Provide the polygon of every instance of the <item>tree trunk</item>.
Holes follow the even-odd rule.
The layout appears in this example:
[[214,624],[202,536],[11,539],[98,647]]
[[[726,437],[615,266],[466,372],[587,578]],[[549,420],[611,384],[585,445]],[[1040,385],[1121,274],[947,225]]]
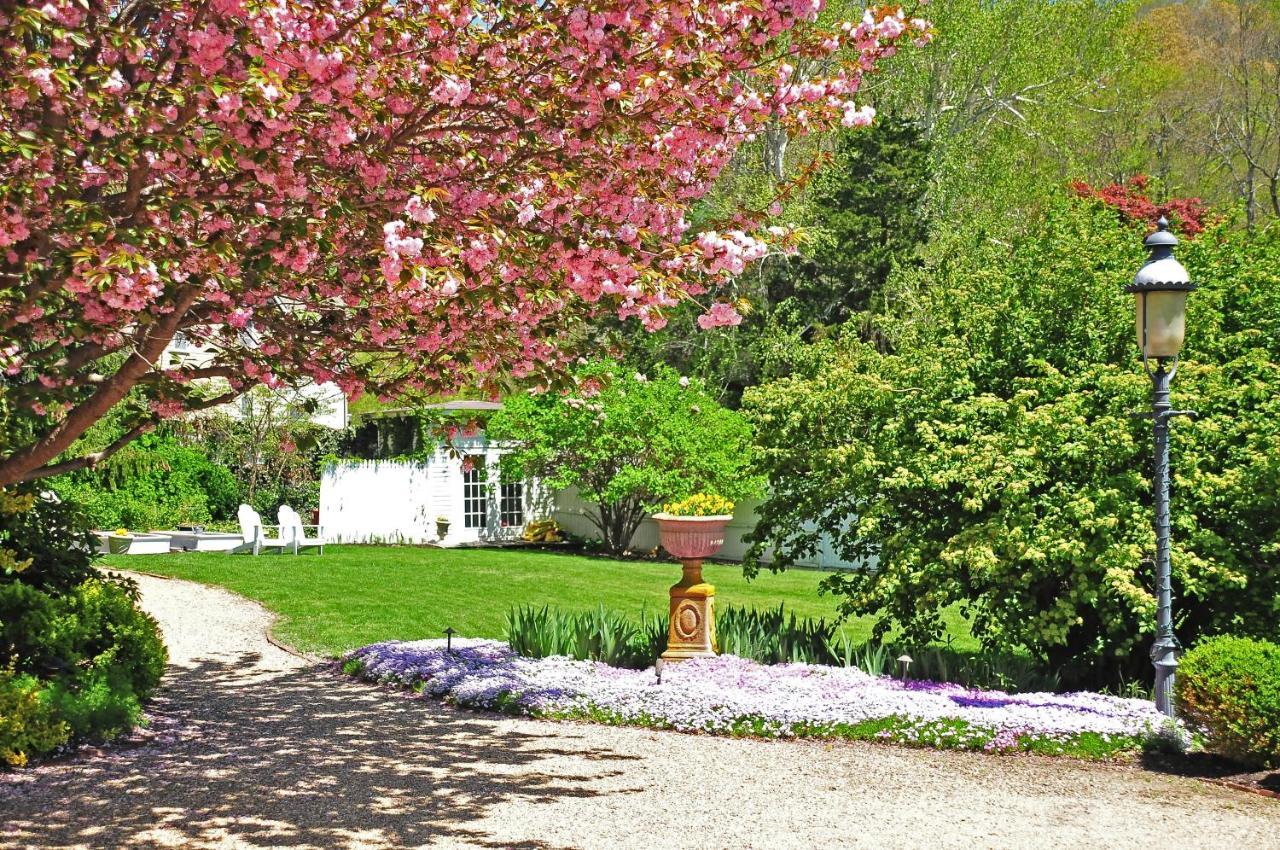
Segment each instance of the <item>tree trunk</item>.
[[152,370],[177,330],[186,312],[199,297],[200,290],[194,287],[178,293],[172,312],[162,317],[148,329],[140,344],[111,378],[103,383],[82,403],[68,412],[65,418],[51,428],[35,442],[0,461],[0,487],[47,476],[63,469],[61,464],[49,465],[129,393],[142,377]]
[[627,498],[613,504],[598,503],[599,519],[592,517],[593,522],[602,534],[602,541],[607,551],[613,554],[621,554],[627,550],[635,533],[644,517],[644,510],[635,498]]

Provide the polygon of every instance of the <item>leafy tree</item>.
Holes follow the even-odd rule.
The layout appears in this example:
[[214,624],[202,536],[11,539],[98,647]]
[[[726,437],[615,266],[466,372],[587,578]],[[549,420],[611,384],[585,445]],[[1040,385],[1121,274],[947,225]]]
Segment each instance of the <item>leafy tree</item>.
[[875,303],[896,264],[907,261],[929,233],[923,202],[930,178],[930,153],[917,125],[892,118],[883,118],[869,128],[839,135],[833,160],[816,179],[808,211],[815,236],[813,246],[789,263],[778,263],[766,270],[772,304],[792,300],[793,320],[808,324],[839,324]]
[[1148,32],[1135,25],[1139,2],[1100,3],[1089,0],[933,0],[926,9],[939,34],[927,51],[904,52],[893,58],[868,92],[878,109],[918,125],[931,152],[931,181],[927,201],[933,218],[960,221],[978,218],[1017,230],[1028,220],[1026,209],[1038,207],[1056,187],[1073,177],[1113,179],[1130,167],[1143,170],[1144,160],[1133,155],[1148,140],[1126,137],[1104,144],[1113,128],[1135,125],[1148,99],[1143,96],[1152,76],[1143,58],[1152,54]]
[[[1120,290],[1142,260],[1141,233],[1100,204],[1062,198],[1024,238],[1013,244],[995,242],[979,232],[956,236],[938,260],[895,281],[897,312],[881,319],[891,351],[863,342],[855,332],[813,348],[794,360],[795,376],[747,392],[746,409],[755,426],[771,488],[754,535],[753,555],[775,548],[779,567],[815,550],[821,533],[831,533],[841,558],[878,558],[877,570],[837,574],[823,581],[848,614],[880,614],[879,635],[899,624],[909,639],[924,643],[942,635],[942,610],[957,602],[972,619],[974,634],[992,649],[1025,650],[1060,669],[1067,684],[1143,672],[1154,623],[1149,424],[1133,415],[1148,406],[1149,383],[1136,363],[1132,298]],[[1179,634],[1186,641],[1222,631],[1265,636],[1280,624],[1280,233],[1249,236],[1218,225],[1180,248],[1179,255],[1202,287],[1190,300],[1189,341],[1174,388],[1177,404],[1200,411],[1197,421],[1177,420],[1173,437],[1174,569]]]
[[[682,2],[455,3],[450,0],[242,0],[143,2],[54,0],[0,5],[0,447],[0,485],[80,469],[183,410],[214,406],[256,383],[336,382],[347,394],[451,391],[468,384],[496,393],[509,375],[555,380],[576,355],[584,320],[608,308],[656,327],[681,296],[711,292],[766,248],[741,221],[706,227],[691,241],[685,212],[710,185],[743,140],[764,129],[786,135],[866,117],[853,99],[865,73],[900,42],[927,39],[926,25],[896,9],[856,19],[847,28],[817,21],[820,5],[791,0]],[[96,455],[55,460],[133,390],[146,402],[115,442]],[[207,364],[169,366],[159,356],[178,332],[216,353]],[[800,59],[824,71],[800,83],[789,78]],[[225,379],[229,389],[209,395],[197,389],[201,378]],[[712,305],[712,322],[731,321],[732,309]]]
[[204,451],[211,462],[226,469],[237,485],[239,497],[265,516],[274,516],[280,505],[288,504],[305,516],[318,507],[322,459],[338,448],[339,432],[311,421],[313,399],[257,387],[242,396],[237,414],[215,413],[178,420],[169,426],[184,444]]
[[489,422],[486,434],[495,439],[515,441],[518,447],[502,459],[504,477],[539,477],[551,488],[576,487],[582,498],[599,506],[593,519],[609,552],[624,551],[644,516],[665,502],[707,491],[736,501],[758,494],[758,481],[752,474],[751,430],[740,415],[717,404],[699,381],[683,378],[671,369],[660,368],[651,376],[627,375],[615,365],[593,364],[578,371],[576,392],[513,395]]
[[1215,174],[1230,185],[1232,200],[1239,200],[1250,228],[1270,218],[1280,217],[1280,4],[1274,0],[1204,0],[1164,11],[1160,22],[1185,39],[1187,56],[1193,59],[1178,79],[1172,93],[1191,107],[1178,129],[1181,143],[1198,151],[1200,170]]
[[741,324],[706,330],[697,325],[702,309],[695,303],[671,312],[668,327],[655,333],[625,332],[628,361],[643,371],[661,363],[702,379],[725,405],[738,406],[743,390],[768,377],[768,350],[778,338],[797,333],[810,337],[827,325],[839,325],[853,313],[878,302],[893,266],[910,261],[927,236],[928,224],[922,204],[929,181],[929,153],[915,125],[882,116],[873,126],[835,133],[832,160],[812,178],[806,191],[786,206],[781,217],[804,229],[805,238],[794,256],[770,256],[734,282],[743,318]]

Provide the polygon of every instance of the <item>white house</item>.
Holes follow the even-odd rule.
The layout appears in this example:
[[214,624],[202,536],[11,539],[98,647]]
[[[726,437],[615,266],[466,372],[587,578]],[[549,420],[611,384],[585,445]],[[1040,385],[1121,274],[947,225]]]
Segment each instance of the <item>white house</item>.
[[[286,388],[278,390],[267,390],[278,402],[295,406],[304,401],[313,402],[314,412],[308,416],[311,422],[337,430],[345,429],[349,420],[347,398],[336,385],[329,383],[322,384],[308,383],[296,388]],[[166,368],[184,365],[200,368],[211,364],[217,356],[217,349],[214,345],[197,343],[178,331],[163,352],[161,361]],[[240,399],[216,408],[234,417],[243,417],[253,400],[250,393],[245,393]]]
[[[451,449],[441,444],[420,460],[340,460],[328,465],[322,472],[320,496],[320,522],[328,543],[433,543],[446,546],[517,540],[529,520],[550,516],[552,506],[537,481],[503,480],[498,460],[510,447],[479,434],[454,439]],[[500,406],[489,402],[459,401],[437,406],[447,410],[493,410]]]

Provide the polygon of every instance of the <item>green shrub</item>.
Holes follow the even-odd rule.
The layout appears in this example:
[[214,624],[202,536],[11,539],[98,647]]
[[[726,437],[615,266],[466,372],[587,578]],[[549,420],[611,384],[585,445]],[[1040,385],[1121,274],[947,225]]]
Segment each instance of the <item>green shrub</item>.
[[1190,722],[1205,729],[1209,749],[1246,764],[1267,767],[1280,766],[1280,645],[1268,641],[1229,636],[1220,636],[1200,642],[1181,659],[1176,680],[1176,702],[1180,714]]
[[[105,740],[128,729],[140,719],[142,702],[153,691],[162,676],[167,656],[154,620],[134,606],[129,586],[114,580],[92,578],[67,592],[50,593],[19,582],[0,584],[0,665],[29,685],[29,680],[40,683],[39,697],[75,739]],[[0,739],[0,747],[14,749],[13,739]]]
[[170,433],[146,435],[123,449],[98,468],[83,470],[52,479],[51,486],[63,499],[81,505],[93,527],[105,529],[125,528],[135,530],[170,528],[180,524],[205,524],[216,520],[233,518],[240,498],[240,487],[229,470],[210,460],[203,450],[183,443]]
[[75,740],[104,740],[124,732],[139,721],[143,701],[158,686],[167,658],[155,621],[136,607],[136,585],[117,577],[104,577],[94,569],[82,515],[69,505],[10,491],[0,501],[0,590],[0,759],[14,767]]
[[35,676],[16,674],[11,670],[0,670],[0,761],[14,768],[27,765],[28,754],[49,752],[66,743],[72,731],[66,721],[59,718],[50,698],[49,689]]

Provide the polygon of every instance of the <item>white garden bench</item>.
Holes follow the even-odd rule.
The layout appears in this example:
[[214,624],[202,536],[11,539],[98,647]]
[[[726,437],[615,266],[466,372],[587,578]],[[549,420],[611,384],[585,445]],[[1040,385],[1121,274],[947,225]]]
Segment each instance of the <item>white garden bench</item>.
[[[279,508],[278,516],[281,539],[291,546],[294,554],[298,554],[301,549],[308,548],[318,548],[318,554],[323,555],[324,544],[323,529],[320,525],[303,525],[300,515],[288,505],[283,505]],[[306,535],[306,529],[315,529],[314,537]]]
[[[290,545],[280,534],[280,526],[276,525],[264,526],[258,513],[250,506],[246,504],[240,504],[238,511],[238,518],[244,543],[254,555],[258,555],[264,550],[276,550],[282,553],[286,547]],[[269,535],[270,530],[274,530],[276,534],[274,538]]]

